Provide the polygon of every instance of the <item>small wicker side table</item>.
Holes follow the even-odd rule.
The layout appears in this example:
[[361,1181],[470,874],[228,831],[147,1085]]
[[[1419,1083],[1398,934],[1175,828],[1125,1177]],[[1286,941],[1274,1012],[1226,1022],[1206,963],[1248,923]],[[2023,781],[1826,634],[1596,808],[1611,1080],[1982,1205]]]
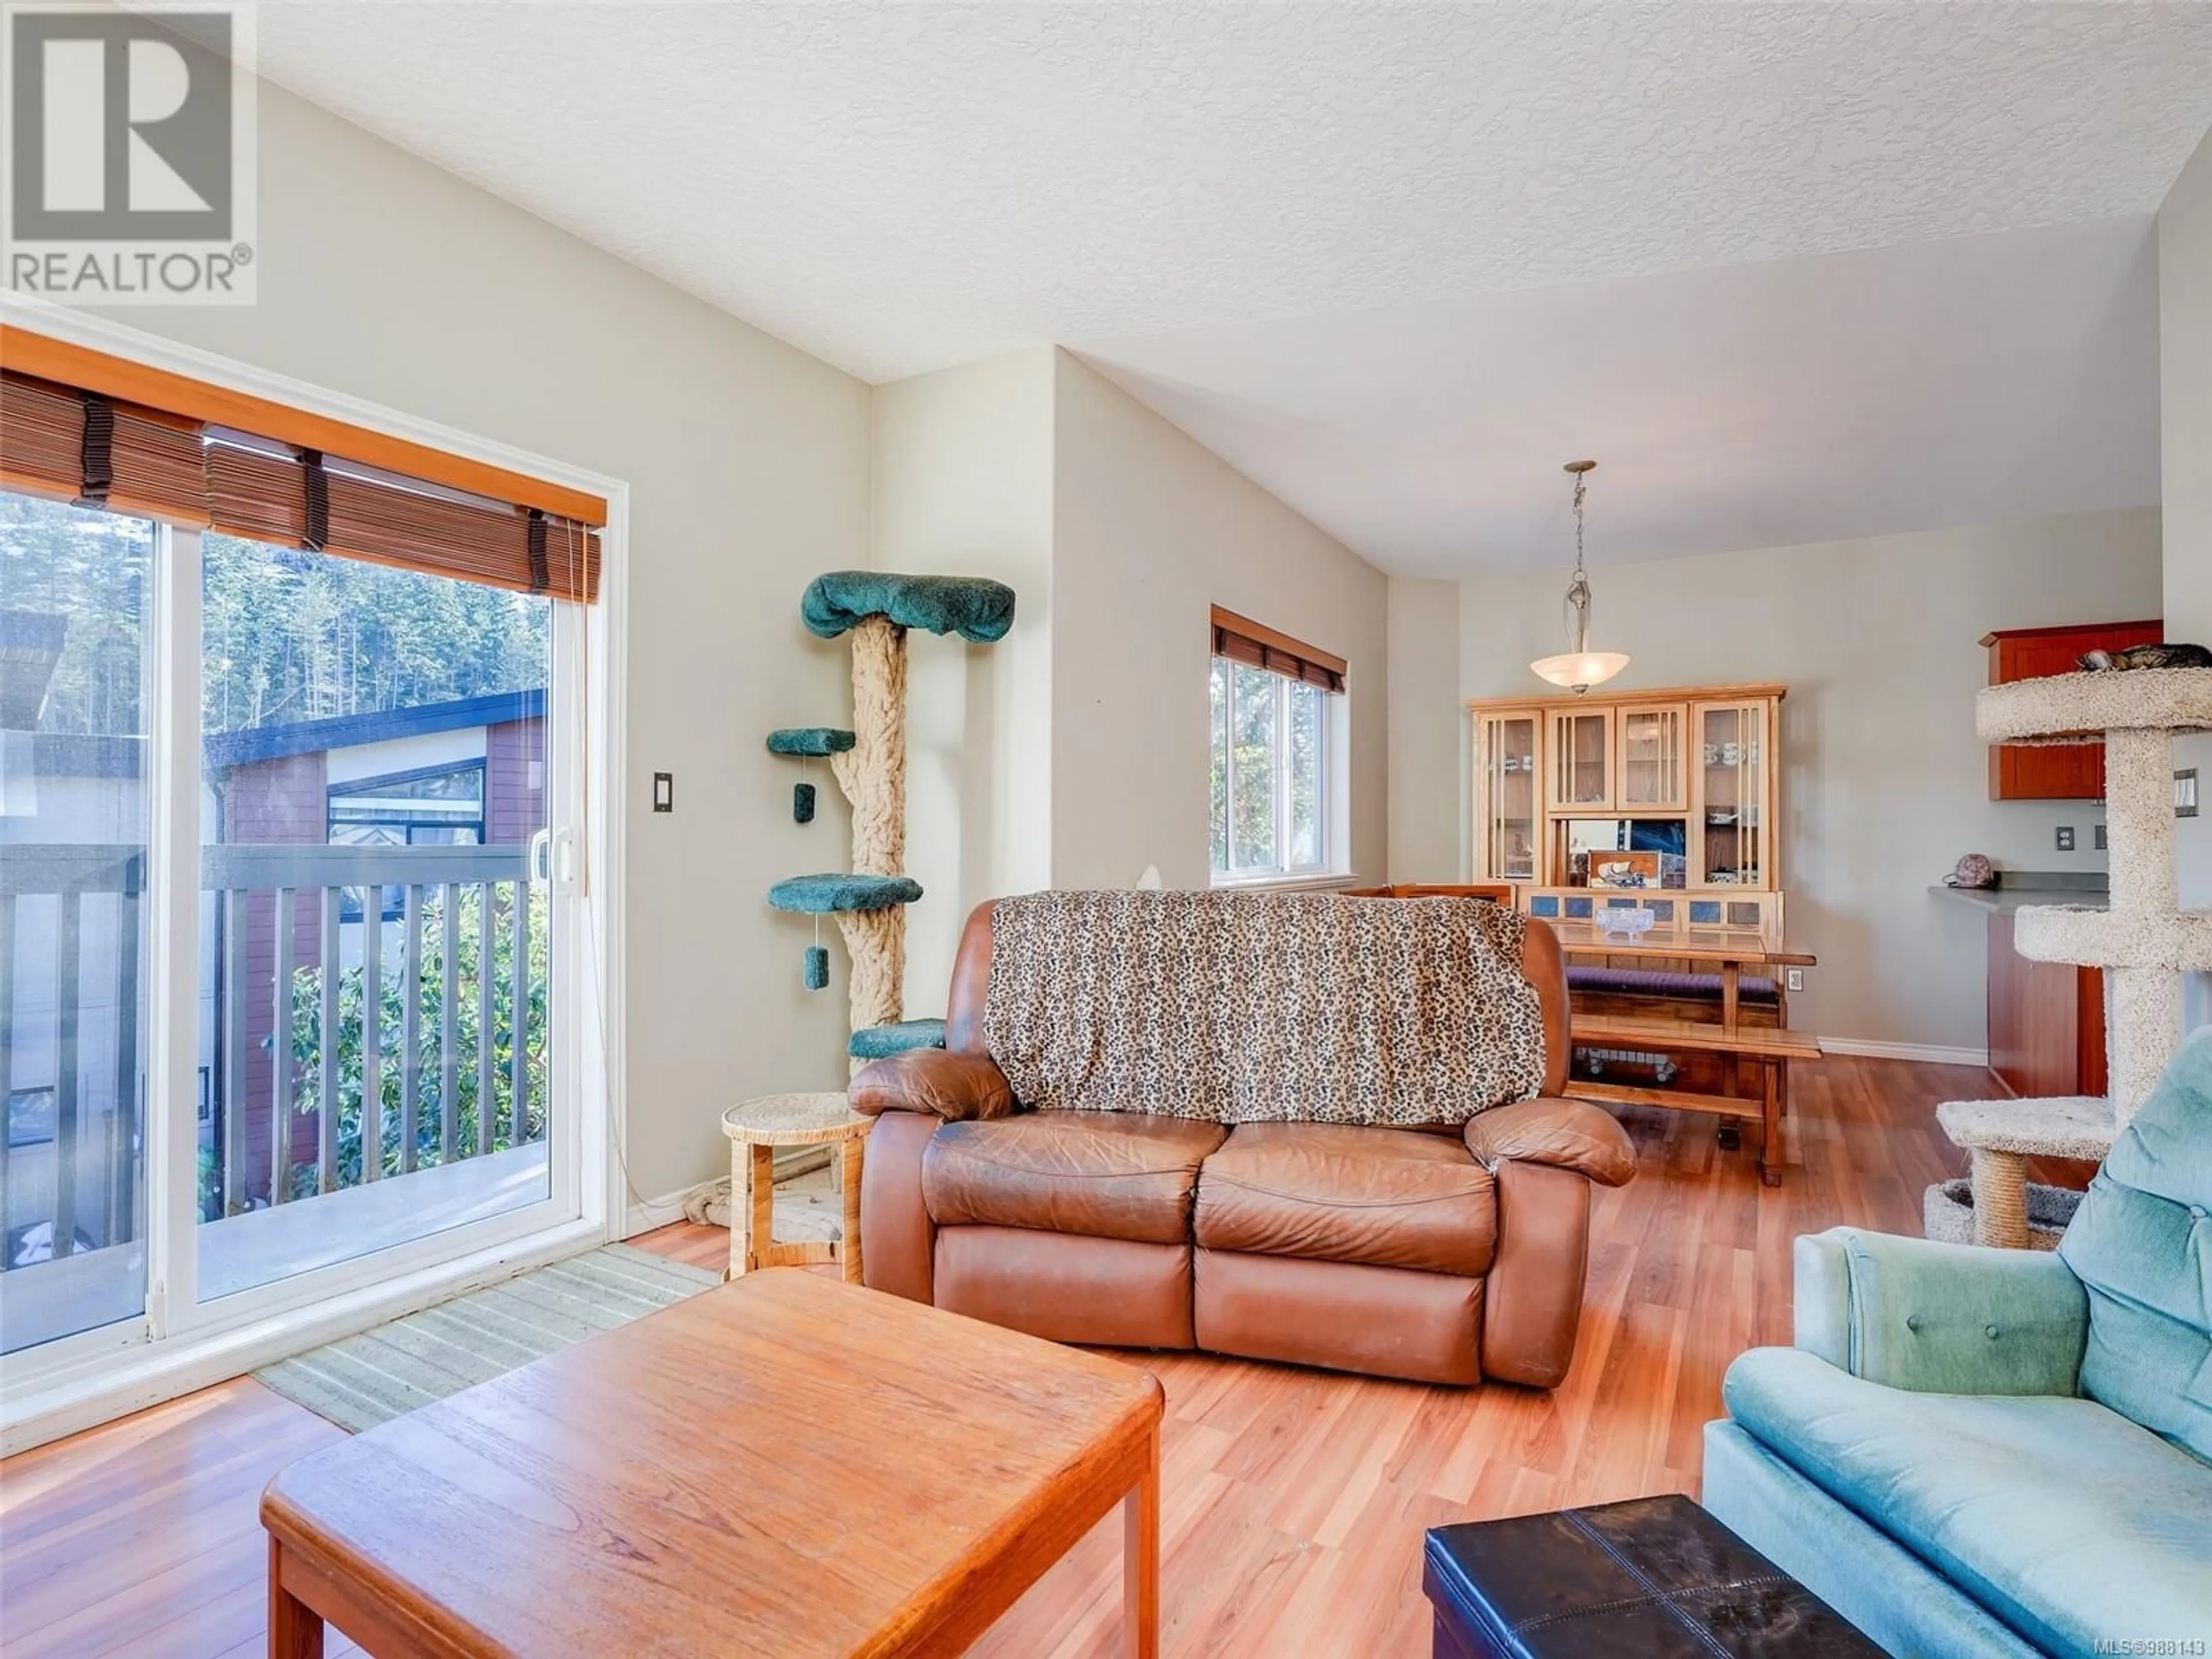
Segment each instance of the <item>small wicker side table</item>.
[[[842,1091],[778,1094],[745,1101],[726,1110],[721,1125],[732,1145],[731,1252],[728,1279],[763,1267],[839,1261],[846,1282],[860,1282],[863,1273],[859,1218],[864,1140],[873,1120],[853,1112]],[[776,1148],[829,1143],[839,1144],[844,1217],[842,1241],[778,1243],[773,1237],[774,1153]]]

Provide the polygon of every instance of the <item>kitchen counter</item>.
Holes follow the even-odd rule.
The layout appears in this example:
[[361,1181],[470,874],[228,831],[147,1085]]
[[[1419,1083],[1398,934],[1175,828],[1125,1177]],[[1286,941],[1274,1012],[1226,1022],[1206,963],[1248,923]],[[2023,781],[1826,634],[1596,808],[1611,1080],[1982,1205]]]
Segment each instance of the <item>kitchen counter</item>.
[[2109,1084],[2105,1035],[2103,975],[2099,969],[2027,961],[2014,949],[2016,913],[2030,906],[2063,905],[2109,908],[2109,886],[2102,872],[2006,872],[1998,888],[1978,890],[1933,886],[1928,890],[1983,914],[1987,939],[1987,1039],[1990,1068],[2014,1095],[2033,1097],[2102,1095]]
[[1935,884],[1927,890],[1931,894],[1958,902],[1985,913],[2009,916],[2026,906],[2066,905],[2102,909],[2109,907],[2109,888],[2103,876],[2073,878],[2054,872],[2039,879],[2004,880],[1994,889],[1966,889]]

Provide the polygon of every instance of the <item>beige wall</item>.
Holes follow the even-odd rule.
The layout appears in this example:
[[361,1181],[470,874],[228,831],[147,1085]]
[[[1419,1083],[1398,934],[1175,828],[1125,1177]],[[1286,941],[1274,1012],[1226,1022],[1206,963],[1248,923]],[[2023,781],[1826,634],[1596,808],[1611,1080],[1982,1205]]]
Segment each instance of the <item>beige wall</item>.
[[1462,773],[1467,726],[1459,693],[1459,593],[1457,583],[1394,577],[1388,583],[1389,694],[1389,880],[1395,882],[1451,883],[1465,879],[1468,864],[1462,850],[1467,812]]
[[1054,351],[1043,347],[908,379],[875,389],[872,565],[881,569],[993,577],[1016,589],[1016,623],[997,646],[971,646],[919,633],[909,635],[908,871],[924,887],[924,900],[908,909],[907,1003],[910,1016],[940,1013],[960,927],[969,909],[986,897],[1051,884]]
[[1208,610],[1216,603],[1347,659],[1350,704],[1350,865],[1353,873],[1378,881],[1387,874],[1389,668],[1386,580],[1380,572],[1076,358],[1057,353],[1054,449],[1053,884],[1064,887],[1131,885],[1147,865],[1157,866],[1169,887],[1202,887],[1208,881]]
[[[1973,734],[1972,696],[1987,675],[1979,637],[1986,629],[2155,616],[2160,602],[2160,514],[2146,509],[1601,568],[1595,574],[1604,647],[1633,653],[1621,688],[1730,681],[1785,680],[1783,867],[1791,937],[1820,957],[1792,1019],[1827,1036],[1975,1050],[1985,1044],[1984,920],[1927,891],[1966,850],[1984,851],[2009,868],[2101,869],[2090,830],[2102,816],[2098,803],[1990,803],[1985,750]],[[1463,583],[1461,612],[1461,683],[1468,697],[1535,690],[1527,661],[1556,647],[1560,570]],[[2078,852],[2056,853],[2052,830],[2075,824]]]
[[958,648],[917,637],[911,653],[908,867],[926,892],[908,916],[908,1012],[940,1012],[961,921],[985,896],[1048,886],[1129,886],[1152,865],[1171,887],[1207,882],[1209,609],[1216,602],[1345,656],[1350,664],[1348,841],[1352,870],[1380,880],[1388,868],[1388,584],[1378,572],[1068,353],[1041,348],[876,388],[872,560],[878,568],[995,576],[1018,589],[1017,623],[997,647]]
[[[2164,611],[2167,638],[2212,644],[2212,134],[2207,134],[2163,204],[2159,216]],[[2176,763],[2199,771],[2200,817],[2178,823],[2183,903],[2190,908],[2212,909],[2212,735],[2179,741]],[[2212,1021],[2212,975],[2197,975],[2190,988],[2186,1015],[2191,1025]]]
[[[722,1156],[719,1111],[744,1094],[841,1082],[844,999],[801,988],[805,924],[767,909],[763,891],[777,878],[844,864],[845,820],[835,789],[823,790],[823,817],[802,829],[788,811],[794,764],[764,753],[769,728],[844,720],[848,703],[843,653],[804,631],[797,602],[814,574],[866,563],[869,441],[866,386],[270,85],[261,88],[259,304],[248,308],[133,309],[118,320],[262,368],[621,478],[631,484],[627,955],[629,1176],[639,1195],[658,1198],[713,1173]],[[647,780],[654,769],[676,773],[676,812],[652,815]]]

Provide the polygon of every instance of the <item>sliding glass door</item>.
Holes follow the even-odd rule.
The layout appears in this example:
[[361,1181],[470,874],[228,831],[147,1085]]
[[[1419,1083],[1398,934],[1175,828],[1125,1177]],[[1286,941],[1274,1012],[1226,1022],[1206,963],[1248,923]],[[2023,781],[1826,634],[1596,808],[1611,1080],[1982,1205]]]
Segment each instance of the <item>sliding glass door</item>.
[[134,1342],[240,1320],[387,1278],[580,1212],[575,1007],[582,896],[570,852],[580,804],[580,605],[440,574],[0,494],[0,1074],[8,1120],[0,1156],[0,1338],[15,1355],[97,1331]]
[[197,1139],[199,1296],[215,1298],[514,1210],[548,1197],[548,723],[553,601],[453,579],[206,533],[200,563],[202,915],[197,987],[210,1078]]

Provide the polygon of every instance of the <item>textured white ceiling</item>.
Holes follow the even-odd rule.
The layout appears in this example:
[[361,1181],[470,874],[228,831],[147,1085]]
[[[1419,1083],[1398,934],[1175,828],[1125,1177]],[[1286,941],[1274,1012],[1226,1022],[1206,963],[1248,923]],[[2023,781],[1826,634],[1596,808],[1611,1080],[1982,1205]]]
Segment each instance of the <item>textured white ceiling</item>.
[[2113,3],[1390,4],[857,5],[264,4],[260,17],[264,70],[322,105],[870,380],[884,380],[1026,344],[1324,313],[2152,211],[2212,118],[2212,6]]
[[1425,575],[1571,559],[1569,459],[1597,457],[1589,491],[1592,563],[1802,544],[2156,502],[2160,489],[2157,270],[2154,221],[2139,218],[1521,292],[1415,307],[1086,343],[1085,357],[1247,474],[1388,569]]
[[[1255,441],[1285,425],[1312,436],[1294,371],[1372,310],[1475,328],[1449,304],[1497,295],[1504,319],[1530,310],[1517,292],[2150,214],[2212,117],[2212,3],[1942,3],[1250,4],[1243,0],[1114,4],[326,4],[264,0],[259,26],[264,71],[359,124],[857,374],[878,381],[1042,342],[1098,346],[1134,386],[1380,562],[1437,565],[1467,556],[1465,463],[1455,443],[1398,428],[1389,452]],[[1661,382],[1623,378],[1654,354],[1613,351],[1623,471],[1631,437],[1723,422],[1689,358]],[[1412,341],[1382,393],[1489,432],[1520,418],[1489,380],[1444,351],[1425,378]],[[1228,364],[1250,323],[1312,318],[1268,337],[1284,374],[1200,387],[1214,403],[1260,404],[1242,432],[1213,423],[1163,384],[1200,360]],[[1872,410],[1828,464],[1843,477],[1896,459]],[[1526,382],[1571,383],[1576,342],[1531,334]],[[2060,334],[2100,294],[2044,285]],[[1768,433],[1743,427],[1716,483],[1754,463]],[[2091,496],[2134,497],[2139,484],[2082,462]],[[1706,544],[1694,521],[1650,527],[1650,547]],[[1517,556],[1507,512],[1480,556]],[[1176,359],[1199,331],[1219,330],[1219,353]],[[1632,499],[1608,467],[1603,494]],[[1128,344],[1158,334],[1164,357]]]

